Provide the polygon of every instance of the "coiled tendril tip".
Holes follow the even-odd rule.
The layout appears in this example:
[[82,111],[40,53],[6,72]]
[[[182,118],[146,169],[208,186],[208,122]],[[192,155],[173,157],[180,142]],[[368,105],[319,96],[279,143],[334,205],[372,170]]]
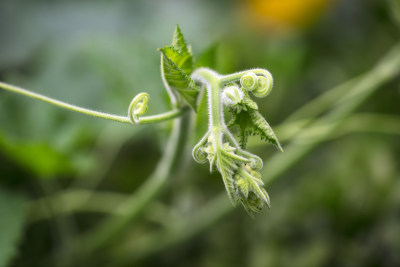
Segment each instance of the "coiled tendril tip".
[[257,75],[253,72],[249,72],[245,74],[240,78],[240,83],[243,88],[248,91],[251,91],[257,88],[258,84],[258,79]]
[[271,92],[272,88],[273,82],[271,74],[267,71],[265,70],[257,69],[253,71],[250,71],[242,75],[240,79],[240,83],[243,89],[252,92],[254,96],[261,98],[266,96]]
[[131,123],[136,124],[140,122],[139,117],[141,115],[145,114],[147,110],[147,104],[150,98],[148,94],[146,93],[139,93],[134,97],[130,103],[128,110],[128,116],[130,119]]
[[256,88],[252,91],[253,95],[260,98],[265,97],[271,92],[272,88],[272,81],[266,77],[264,76],[258,76],[257,88]]

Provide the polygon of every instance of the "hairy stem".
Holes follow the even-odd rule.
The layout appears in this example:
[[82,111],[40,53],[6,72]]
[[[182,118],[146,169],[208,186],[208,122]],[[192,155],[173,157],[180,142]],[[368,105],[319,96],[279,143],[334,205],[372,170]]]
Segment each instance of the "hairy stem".
[[[106,113],[93,110],[86,108],[81,107],[74,105],[61,101],[36,93],[30,91],[16,86],[1,82],[0,83],[0,88],[5,90],[36,99],[43,101],[62,108],[87,115],[105,119],[110,120],[116,121],[129,124],[134,123],[129,116],[123,116]],[[140,117],[138,124],[147,124],[151,123],[164,121],[168,120],[173,119],[182,115],[183,109],[174,109],[174,110],[156,115]]]
[[[340,127],[336,131],[325,137],[324,141],[327,140],[337,138],[355,132],[367,132],[383,134],[400,134],[400,116],[375,113],[356,113],[344,119],[343,120]],[[276,132],[279,136],[280,140],[284,142],[292,140],[295,135],[300,131],[299,128],[301,128],[312,121],[310,118],[302,120],[280,124],[275,126]],[[303,144],[308,142],[312,142],[314,138],[324,134],[330,126],[338,121],[334,120],[325,124],[320,124],[308,127],[307,128],[307,133],[301,134],[301,143]],[[257,147],[265,144],[253,138],[252,142],[249,142],[249,147]]]
[[209,117],[210,136],[213,138],[214,148],[216,152],[222,145],[222,132],[226,128],[223,116],[221,98],[221,84],[218,75],[214,72],[210,70],[205,68],[201,68],[194,72],[192,76],[195,80],[203,82],[207,87]]

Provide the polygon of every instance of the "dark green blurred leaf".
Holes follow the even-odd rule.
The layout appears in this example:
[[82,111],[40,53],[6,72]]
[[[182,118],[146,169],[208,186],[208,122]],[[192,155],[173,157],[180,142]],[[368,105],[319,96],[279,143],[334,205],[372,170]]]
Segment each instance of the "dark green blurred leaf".
[[64,154],[57,151],[47,143],[35,143],[31,142],[15,143],[6,139],[0,135],[0,149],[7,155],[23,167],[41,177],[50,177],[55,175],[68,173],[72,170],[72,166],[70,164],[70,159]]
[[388,8],[391,13],[391,15],[394,21],[397,25],[399,28],[400,26],[400,0],[387,0],[389,4],[388,7],[390,8]]
[[5,190],[0,188],[0,266],[7,266],[8,264],[17,253],[17,248],[19,240],[22,234],[24,222],[25,214],[25,199],[22,195],[15,192],[9,192]]

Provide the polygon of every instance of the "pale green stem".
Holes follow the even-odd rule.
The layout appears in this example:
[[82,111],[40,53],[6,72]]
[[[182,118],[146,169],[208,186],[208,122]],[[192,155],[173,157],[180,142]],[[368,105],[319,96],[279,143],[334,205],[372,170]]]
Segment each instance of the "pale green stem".
[[[126,123],[132,124],[133,123],[129,116],[123,116],[106,113],[84,108],[51,98],[16,86],[1,82],[0,83],[0,88],[12,92],[32,98],[40,100],[62,108],[87,115],[105,119],[110,120]],[[147,124],[151,123],[164,121],[168,120],[173,119],[182,115],[183,109],[175,109],[174,110],[156,115],[146,116],[140,117],[138,124]]]
[[[45,196],[30,203],[29,210],[29,221],[32,223],[48,219],[57,216],[80,212],[102,213],[116,215],[127,215],[122,210],[114,208],[123,203],[128,197],[128,195],[111,192],[98,192],[90,190],[80,189],[71,189],[51,196]],[[56,208],[58,209],[50,210],[46,207],[47,203],[63,203]],[[90,201],[86,200],[90,199]]]
[[[352,133],[362,132],[365,133],[367,132],[383,134],[393,134],[397,135],[400,134],[400,116],[389,115],[385,114],[377,114],[361,113],[352,115],[342,121],[340,127],[333,133],[328,136],[324,134],[332,125],[338,121],[331,121],[324,124],[320,124],[308,127],[307,128],[307,132],[301,134],[301,143],[304,144],[308,142],[312,142],[313,139],[322,135],[325,136],[324,141],[331,139],[336,138]],[[298,121],[290,122],[281,124],[274,127],[276,134],[278,135],[281,142],[290,141],[299,131],[302,126],[309,123],[312,119],[306,119]],[[264,146],[266,142],[256,139],[251,139],[248,144],[249,147],[255,147]]]
[[162,113],[155,115],[151,115],[147,116],[139,117],[139,124],[148,124],[160,122],[170,120],[181,116],[184,112],[185,111],[189,109],[188,105],[179,109],[174,109],[170,111]]
[[209,112],[209,116],[210,136],[212,137],[215,151],[218,151],[222,146],[222,133],[226,128],[223,116],[221,98],[221,83],[218,74],[206,68],[202,68],[195,71],[192,75],[193,79],[204,83],[207,87],[208,105]]
[[[313,99],[309,101],[286,118],[283,123],[291,122],[295,121],[299,122],[301,120],[305,118],[314,118],[320,115],[330,107],[339,101],[338,100],[349,92],[357,82],[369,75],[369,72],[351,79],[325,92]],[[303,127],[312,121],[312,119],[307,121],[303,121],[304,124],[298,129]]]
[[220,161],[223,157],[224,150],[223,149],[223,134],[228,131],[224,121],[224,116],[222,104],[221,99],[221,87],[220,76],[215,72],[209,69],[205,68],[200,68],[193,73],[192,76],[193,79],[206,85],[208,100],[209,122],[209,135],[211,138],[214,151],[214,158],[210,160],[210,170],[212,170],[213,165],[216,160],[216,164],[220,171],[229,197],[234,204],[233,189],[231,187],[229,179],[222,171]]

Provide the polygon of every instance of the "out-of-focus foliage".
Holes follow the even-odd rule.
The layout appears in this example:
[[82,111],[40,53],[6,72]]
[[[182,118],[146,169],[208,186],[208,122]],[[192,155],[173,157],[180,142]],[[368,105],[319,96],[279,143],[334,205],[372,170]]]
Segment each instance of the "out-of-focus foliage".
[[1,189],[0,192],[0,227],[1,231],[0,246],[0,266],[6,266],[17,254],[18,242],[22,233],[26,210],[26,204],[25,197],[21,194],[13,192],[9,192]]
[[[207,167],[193,163],[188,150],[207,128],[206,116],[198,117],[187,152],[159,196],[130,224],[99,252],[68,254],[69,247],[79,247],[79,238],[91,232],[107,217],[123,218],[127,212],[125,202],[146,181],[164,150],[166,136],[171,127],[170,123],[146,126],[132,126],[90,118],[5,92],[0,92],[0,266],[11,259],[9,266],[186,266],[400,266],[400,172],[399,118],[400,88],[398,75],[386,82],[335,130],[318,146],[291,164],[268,186],[272,209],[252,220],[240,209],[232,211],[226,195],[216,197],[224,188],[218,173],[210,174]],[[284,137],[282,159],[291,163],[288,129],[298,129],[285,120],[295,111],[331,88],[372,69],[399,39],[398,1],[359,0],[313,1],[278,0],[206,1],[167,0],[163,1],[44,1],[2,0],[0,4],[0,79],[64,101],[112,113],[125,114],[131,97],[142,91],[150,93],[149,115],[165,111],[170,107],[160,76],[160,55],[156,49],[169,43],[171,33],[178,22],[192,46],[198,66],[208,66],[223,74],[256,67],[267,68],[274,77],[274,89],[268,97],[257,101],[260,113],[266,116],[279,137]],[[250,137],[250,148],[263,158],[267,167],[278,151]],[[325,125],[318,125],[312,138],[324,133]],[[204,113],[204,102],[198,106],[198,114]],[[265,173],[272,173],[281,166],[274,166]],[[29,210],[24,209],[25,198],[29,200]],[[307,139],[297,147],[307,146]]]

